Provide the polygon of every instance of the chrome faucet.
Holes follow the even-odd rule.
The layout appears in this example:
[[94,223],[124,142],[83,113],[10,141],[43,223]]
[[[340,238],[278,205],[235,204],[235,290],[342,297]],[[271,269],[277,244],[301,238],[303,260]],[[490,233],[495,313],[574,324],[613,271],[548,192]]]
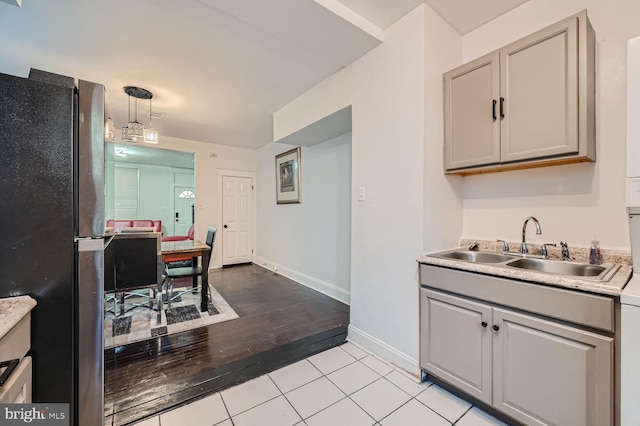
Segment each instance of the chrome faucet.
[[526,228],[529,221],[529,220],[533,220],[535,224],[536,228],[536,233],[537,235],[541,235],[542,233],[540,225],[538,221],[535,217],[531,216],[524,221],[524,222],[522,230],[522,242],[520,247],[520,251],[521,255],[524,255],[528,253],[526,242]]
[[570,257],[570,255],[567,243],[565,241],[561,241],[560,244],[561,245],[562,259],[563,261],[567,261],[571,260]]

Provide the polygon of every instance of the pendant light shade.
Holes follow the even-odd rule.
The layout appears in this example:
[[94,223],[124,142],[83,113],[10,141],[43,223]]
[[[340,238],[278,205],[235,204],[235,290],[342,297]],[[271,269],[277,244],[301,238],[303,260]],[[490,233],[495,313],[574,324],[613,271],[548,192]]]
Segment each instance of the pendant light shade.
[[152,144],[159,144],[159,132],[155,129],[153,129],[152,124],[152,105],[151,101],[152,97],[150,97],[149,100],[150,105],[149,110],[149,127],[144,129],[144,142]]
[[144,126],[136,120],[128,123],[128,128],[129,134],[131,137],[138,138],[143,137]]
[[159,142],[159,134],[158,130],[151,128],[146,128],[144,131],[144,142],[152,144],[158,144]]
[[136,138],[132,137],[129,132],[129,128],[127,127],[122,127],[122,139],[123,141],[132,142],[136,142]]
[[109,115],[105,124],[105,140],[115,140],[115,132],[114,123],[110,115]]

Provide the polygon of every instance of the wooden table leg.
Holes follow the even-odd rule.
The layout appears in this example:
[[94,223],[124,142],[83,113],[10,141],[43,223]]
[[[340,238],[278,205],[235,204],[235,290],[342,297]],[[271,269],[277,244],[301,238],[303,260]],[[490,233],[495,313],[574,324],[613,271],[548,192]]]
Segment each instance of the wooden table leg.
[[203,251],[202,258],[202,275],[201,280],[202,284],[201,295],[201,312],[207,312],[208,310],[208,271],[210,259],[210,251]]

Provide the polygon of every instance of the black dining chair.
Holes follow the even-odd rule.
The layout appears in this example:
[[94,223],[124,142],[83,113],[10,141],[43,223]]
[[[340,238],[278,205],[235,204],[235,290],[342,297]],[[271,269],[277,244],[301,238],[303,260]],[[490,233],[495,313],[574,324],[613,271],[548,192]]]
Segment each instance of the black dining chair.
[[[168,305],[167,312],[171,312],[171,302],[184,294],[191,292],[196,290],[191,288],[187,290],[184,290],[174,294],[173,289],[175,280],[177,279],[201,276],[203,272],[202,267],[194,265],[189,267],[165,268],[165,279],[169,280],[167,291],[167,301]],[[217,228],[213,227],[209,227],[208,229],[205,243],[210,247],[212,253]]]

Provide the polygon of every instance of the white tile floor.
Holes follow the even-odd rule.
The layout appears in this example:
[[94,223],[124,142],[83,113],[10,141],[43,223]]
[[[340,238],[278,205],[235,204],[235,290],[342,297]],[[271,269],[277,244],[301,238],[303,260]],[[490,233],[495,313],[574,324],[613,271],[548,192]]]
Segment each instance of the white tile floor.
[[307,425],[312,426],[402,426],[423,425],[438,426],[442,425],[479,426],[505,425],[493,417],[432,383],[420,383],[414,378],[362,350],[354,344],[347,343],[281,369],[153,418],[140,422],[138,426],[281,426]]

